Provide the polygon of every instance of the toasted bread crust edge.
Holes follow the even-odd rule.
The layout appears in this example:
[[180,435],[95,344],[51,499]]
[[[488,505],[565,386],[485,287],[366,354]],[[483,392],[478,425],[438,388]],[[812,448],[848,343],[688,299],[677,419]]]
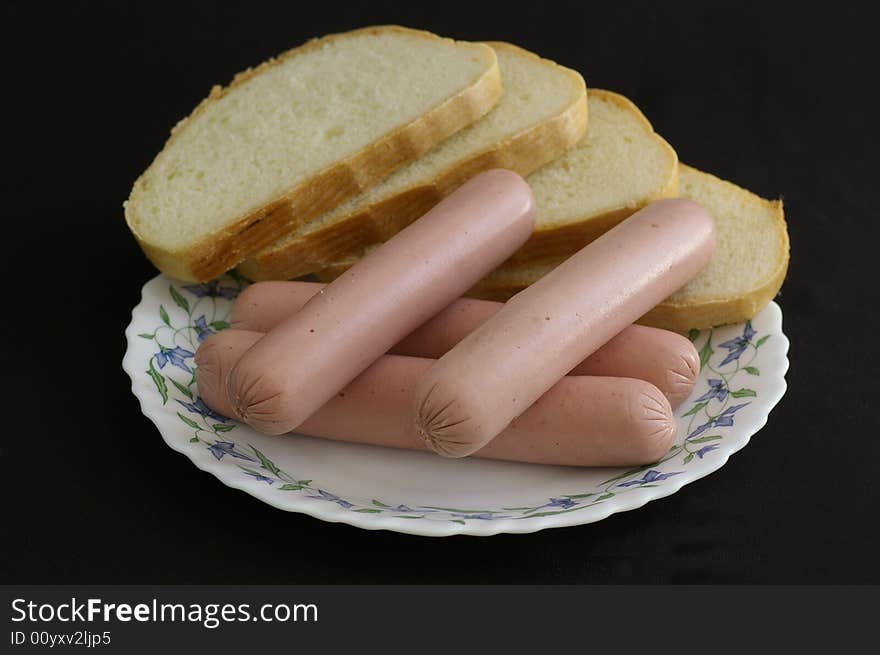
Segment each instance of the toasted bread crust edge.
[[[179,249],[167,249],[149,242],[137,232],[132,200],[137,194],[146,172],[138,178],[125,205],[126,222],[146,255],[160,271],[178,279],[190,281],[207,281],[232,268],[243,259],[309,219],[321,214],[369,187],[397,167],[422,155],[439,142],[480,118],[496,105],[502,94],[500,72],[494,50],[484,45],[492,64],[472,84],[419,117],[378,140],[363,150],[324,169],[269,203],[238,218],[191,246]],[[175,126],[158,159],[188,122],[202,113],[209,105],[268,68],[329,42],[365,32],[375,33],[402,32],[430,39],[450,40],[425,31],[396,26],[374,26],[313,39],[257,66],[237,74],[226,88],[215,86],[190,115]]]
[[559,115],[529,127],[510,137],[449,167],[429,183],[412,186],[398,193],[356,210],[333,223],[295,239],[264,248],[240,264],[237,270],[252,280],[286,279],[314,272],[332,265],[336,261],[361,252],[365,246],[385,241],[423,214],[472,176],[492,168],[506,168],[525,176],[561,155],[579,141],[588,126],[588,107],[585,83],[580,74],[512,44],[501,42],[487,42],[495,50],[506,49],[551,65],[569,77],[581,90],[580,96]]
[[590,89],[588,93],[588,102],[593,98],[599,98],[617,105],[635,116],[637,120],[650,136],[654,138],[672,161],[672,166],[668,176],[659,187],[653,190],[638,203],[624,207],[614,207],[600,213],[586,216],[580,220],[559,226],[549,225],[537,227],[532,236],[503,266],[546,261],[565,256],[593,241],[620,222],[648,204],[662,198],[676,197],[678,193],[678,155],[671,145],[655,132],[649,120],[633,102],[624,96],[613,92],[601,89]]

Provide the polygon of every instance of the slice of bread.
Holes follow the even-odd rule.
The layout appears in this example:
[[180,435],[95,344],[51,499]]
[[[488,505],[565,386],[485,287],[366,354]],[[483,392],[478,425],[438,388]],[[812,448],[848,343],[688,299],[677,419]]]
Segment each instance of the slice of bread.
[[386,240],[421,215],[473,175],[490,168],[506,168],[525,175],[561,155],[582,137],[587,121],[586,85],[579,74],[510,44],[490,43],[498,57],[504,91],[501,101],[488,115],[445,141],[422,157],[403,167],[374,187],[306,224],[247,259],[239,267],[240,273],[253,280],[286,279],[322,269],[338,259],[361,252],[367,245]]
[[[684,287],[640,319],[639,323],[678,331],[741,322],[754,317],[780,290],[787,270],[789,258],[789,243],[782,200],[766,200],[729,182],[682,164],[679,170],[680,196],[693,200],[705,207],[715,218],[717,244],[716,251],[706,269]],[[533,265],[503,265],[475,286],[468,295],[503,301],[539,279],[563,260]]]
[[[682,164],[679,168],[680,196],[698,202],[712,214],[716,222],[717,248],[707,268],[688,284],[639,320],[643,324],[682,332],[692,329],[745,321],[755,316],[780,290],[787,271],[789,259],[789,242],[782,200],[766,200],[738,186]],[[563,257],[555,261],[529,265],[506,263],[475,286],[467,295],[491,300],[504,301],[539,279],[562,261]],[[356,258],[338,262],[317,275],[324,281],[331,281],[356,262]]]
[[588,93],[590,119],[586,134],[577,147],[529,176],[528,181],[533,190],[539,212],[534,234],[511,259],[512,263],[533,263],[565,256],[587,244],[636,211],[657,199],[676,196],[678,188],[678,158],[673,148],[654,131],[649,121],[631,101],[623,96],[606,90],[592,89]]
[[216,86],[189,117],[177,124],[163,150],[136,182],[124,209],[127,222],[146,254],[161,271],[183,280],[207,280],[229,269],[244,258],[298,226],[369,187],[397,167],[421,155],[441,141],[484,115],[498,102],[502,91],[497,59],[490,46],[441,38],[427,32],[392,26],[381,26],[333,35],[311,41],[255,68],[239,74],[225,90]]

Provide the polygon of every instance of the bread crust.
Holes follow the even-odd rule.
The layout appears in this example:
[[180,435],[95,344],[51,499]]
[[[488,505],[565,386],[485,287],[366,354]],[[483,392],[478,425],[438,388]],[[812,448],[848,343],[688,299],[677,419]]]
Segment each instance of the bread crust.
[[[132,202],[143,186],[146,172],[139,177],[125,205],[125,216],[128,225],[146,255],[162,272],[181,280],[207,281],[232,268],[248,255],[269,244],[284,234],[368,188],[397,167],[422,155],[436,144],[483,116],[496,105],[502,94],[500,72],[494,51],[485,45],[492,64],[466,88],[409,123],[398,128],[364,149],[320,171],[265,205],[241,216],[192,245],[176,249],[167,249],[150,242],[138,232]],[[449,40],[425,31],[390,25],[364,28],[317,38],[236,75],[227,87],[213,86],[208,97],[201,101],[194,111],[175,126],[158,159],[188,122],[203,113],[207,107],[266,69],[328,43],[360,33],[379,33],[400,32],[435,40]]]
[[332,265],[336,261],[361,252],[368,245],[385,241],[423,214],[472,176],[492,168],[506,168],[525,176],[561,155],[578,141],[586,130],[588,119],[588,105],[584,80],[578,73],[512,44],[501,42],[487,42],[494,50],[506,50],[544,62],[570,77],[583,91],[561,114],[526,129],[449,167],[429,183],[413,185],[397,194],[356,210],[321,228],[308,233],[299,238],[266,248],[242,262],[238,269],[244,276],[254,280],[286,279],[314,272]]

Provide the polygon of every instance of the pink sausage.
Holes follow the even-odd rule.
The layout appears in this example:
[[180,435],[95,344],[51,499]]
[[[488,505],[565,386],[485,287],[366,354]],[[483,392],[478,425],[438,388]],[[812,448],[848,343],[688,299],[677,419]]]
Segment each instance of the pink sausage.
[[[638,465],[655,461],[668,451],[676,431],[670,406],[659,390],[646,382],[634,379],[572,376],[561,380],[514,421],[493,441],[475,453],[478,457],[535,463],[577,466],[615,466]],[[412,388],[434,361],[429,359],[392,355],[380,358],[298,427],[297,432],[336,440],[427,451],[426,443],[416,433],[411,424],[410,408]],[[196,352],[197,380],[200,397],[214,411],[228,416],[231,406],[225,393],[224,379],[240,356],[263,337],[263,333],[235,330],[227,330],[205,341]]]
[[696,275],[708,263],[715,246],[713,219],[702,207],[688,200],[671,199],[656,202],[636,213],[562,263],[550,273],[509,300],[502,309],[436,361],[417,384],[413,396],[413,423],[432,450],[450,457],[464,457],[485,446],[577,364]]
[[376,249],[306,303],[301,310],[285,319],[240,359],[228,377],[229,393],[236,416],[263,433],[278,434],[294,429],[396,343],[467,290],[473,284],[510,256],[532,233],[535,215],[534,199],[526,182],[514,172],[494,169],[474,177],[423,216]]
[[[689,340],[674,332],[638,325],[630,325],[574,368],[568,375],[588,375],[637,378],[651,383],[661,390],[674,408],[690,396],[699,371],[699,359],[697,351]],[[468,334],[500,310],[503,303],[461,297],[394,346],[390,353],[435,359],[440,357]],[[326,285],[319,283],[285,281],[267,281],[254,284],[245,289],[233,305],[231,321],[234,329],[267,332],[299,309]]]

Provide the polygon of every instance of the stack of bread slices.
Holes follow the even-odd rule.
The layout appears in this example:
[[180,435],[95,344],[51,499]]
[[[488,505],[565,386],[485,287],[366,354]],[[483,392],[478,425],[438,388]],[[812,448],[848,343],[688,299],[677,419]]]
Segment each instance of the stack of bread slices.
[[608,90],[588,90],[580,74],[506,42],[470,43],[386,25],[316,39],[238,76],[227,88],[215,88],[193,113],[176,126],[164,149],[135,184],[125,209],[127,223],[150,260],[163,272],[184,280],[208,280],[234,267],[252,280],[287,279],[312,274],[329,281],[355,263],[366,251],[391,237],[476,173],[492,168],[507,168],[525,176],[535,195],[539,218],[532,238],[509,260],[470,290],[473,296],[505,301],[635,211],[659,198],[681,196],[702,204],[715,218],[718,248],[708,267],[699,276],[643,317],[642,323],[680,331],[748,320],[777,294],[787,271],[789,245],[781,200],[765,200],[740,187],[680,163],[676,153],[631,101]]

